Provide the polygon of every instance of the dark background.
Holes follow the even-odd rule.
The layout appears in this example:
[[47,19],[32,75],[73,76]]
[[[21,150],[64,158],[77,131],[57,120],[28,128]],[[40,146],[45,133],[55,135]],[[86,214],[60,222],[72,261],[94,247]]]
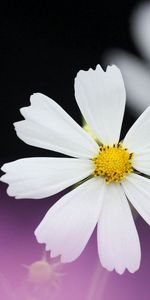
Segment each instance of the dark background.
[[[13,128],[13,122],[21,120],[21,116],[18,108],[29,105],[29,98],[32,93],[37,92],[43,93],[57,101],[76,121],[81,122],[81,117],[74,98],[74,78],[80,69],[86,70],[90,67],[95,68],[96,64],[100,63],[104,68],[103,55],[107,49],[114,47],[119,47],[129,50],[134,53],[136,52],[130,33],[129,25],[131,13],[140,1],[129,0],[127,1],[99,1],[99,7],[90,1],[90,4],[82,2],[80,4],[73,2],[69,5],[66,3],[61,4],[48,1],[30,1],[30,4],[25,1],[10,1],[1,6],[0,19],[0,65],[1,79],[0,83],[1,115],[0,121],[1,135],[1,159],[2,163],[23,157],[36,156],[48,156],[52,154],[48,151],[35,148],[25,144],[18,139]],[[128,129],[134,120],[132,113],[127,108],[123,130],[123,134]]]

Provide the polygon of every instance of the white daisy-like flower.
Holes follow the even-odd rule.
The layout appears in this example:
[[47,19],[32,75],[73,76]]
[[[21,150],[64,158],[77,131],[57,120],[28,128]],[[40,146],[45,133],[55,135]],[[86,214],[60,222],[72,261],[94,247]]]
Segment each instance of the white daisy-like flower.
[[138,173],[150,175],[150,107],[144,112],[127,133],[123,141],[119,142],[120,133],[125,106],[126,93],[122,77],[119,69],[115,66],[108,66],[105,73],[98,64],[96,70],[80,71],[75,80],[75,94],[78,105],[86,121],[101,143],[99,144],[64,111],[57,103],[45,96],[38,93],[31,96],[31,105],[21,109],[21,113],[25,119],[14,124],[18,136],[27,144],[63,153],[75,158],[27,158],[4,164],[2,170],[7,173],[0,180],[9,184],[8,194],[17,198],[41,198],[53,195],[78,182],[82,183],[61,198],[47,213],[35,232],[38,242],[46,244],[46,250],[51,250],[51,257],[61,255],[61,261],[65,263],[75,260],[81,253],[85,247],[97,223],[97,235],[98,251],[101,263],[104,267],[110,271],[114,269],[121,274],[127,269],[131,272],[135,272],[139,268],[141,256],[140,243],[128,201],[129,200],[146,222],[150,225],[150,180]]

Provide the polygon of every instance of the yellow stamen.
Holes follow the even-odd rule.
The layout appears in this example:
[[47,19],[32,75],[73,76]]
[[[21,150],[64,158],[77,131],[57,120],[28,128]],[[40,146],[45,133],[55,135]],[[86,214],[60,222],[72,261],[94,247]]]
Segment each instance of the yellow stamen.
[[104,177],[106,182],[109,183],[114,182],[118,183],[127,176],[127,174],[131,173],[133,170],[132,163],[133,153],[129,153],[128,149],[123,147],[121,143],[117,143],[119,144],[113,144],[112,146],[106,145],[102,145],[99,149],[99,153],[92,159],[95,165],[95,169],[93,175],[96,176],[102,176]]

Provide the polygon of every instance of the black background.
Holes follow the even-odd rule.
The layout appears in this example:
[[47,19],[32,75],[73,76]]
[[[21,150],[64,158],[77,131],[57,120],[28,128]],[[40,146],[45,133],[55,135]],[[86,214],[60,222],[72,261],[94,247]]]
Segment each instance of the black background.
[[[1,80],[0,82],[1,116],[0,120],[1,124],[1,159],[2,163],[23,157],[36,156],[49,156],[51,152],[27,145],[18,139],[13,128],[13,122],[21,120],[21,116],[18,108],[29,105],[29,97],[32,93],[37,92],[43,93],[57,101],[76,121],[81,122],[81,117],[74,98],[74,78],[80,69],[86,70],[90,67],[95,68],[96,64],[100,63],[104,68],[103,56],[106,50],[115,47],[119,47],[130,51],[136,54],[136,50],[130,34],[130,17],[133,11],[136,7],[139,1],[127,1],[111,1],[99,2],[98,6],[93,2],[87,3],[81,2],[80,5],[76,2],[59,4],[59,2],[53,3],[50,1],[30,1],[30,4],[25,1],[21,2],[10,1],[5,3],[1,8],[0,17],[1,24],[0,28],[1,32],[0,43]],[[126,108],[126,115],[123,129],[123,133],[127,130],[134,121],[134,117],[130,111]]]

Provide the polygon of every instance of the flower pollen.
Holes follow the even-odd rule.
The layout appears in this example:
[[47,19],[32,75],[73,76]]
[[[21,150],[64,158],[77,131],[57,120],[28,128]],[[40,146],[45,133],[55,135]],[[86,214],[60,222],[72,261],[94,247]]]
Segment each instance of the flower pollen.
[[118,183],[123,179],[125,178],[127,174],[131,173],[133,170],[132,163],[133,153],[129,153],[128,149],[123,147],[121,143],[117,143],[119,144],[113,144],[112,146],[106,145],[101,145],[99,149],[99,153],[92,159],[95,165],[95,169],[93,175],[96,176],[103,176],[105,179],[106,183],[110,184],[108,183],[114,182]]

